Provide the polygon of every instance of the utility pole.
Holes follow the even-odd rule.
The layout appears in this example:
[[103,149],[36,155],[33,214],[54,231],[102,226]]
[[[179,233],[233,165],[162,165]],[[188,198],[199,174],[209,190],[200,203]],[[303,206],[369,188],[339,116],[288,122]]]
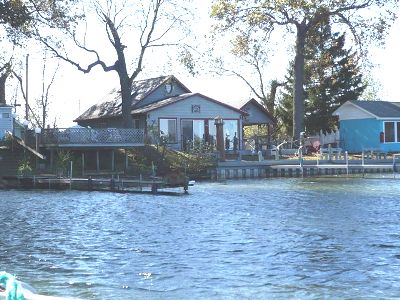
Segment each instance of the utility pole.
[[29,87],[28,83],[28,79],[29,63],[29,54],[27,54],[26,57],[26,89],[25,106],[25,120],[28,120],[29,112],[29,105],[28,98],[29,92],[28,87]]

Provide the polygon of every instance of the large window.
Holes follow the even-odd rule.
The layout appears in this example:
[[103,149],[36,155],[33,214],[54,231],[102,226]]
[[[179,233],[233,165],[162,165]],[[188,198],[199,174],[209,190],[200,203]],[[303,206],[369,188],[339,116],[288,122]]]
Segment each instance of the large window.
[[387,143],[392,143],[396,142],[400,143],[400,122],[388,121],[389,122],[384,122],[384,142]]
[[204,142],[205,142],[206,137],[205,136],[205,120],[182,119],[182,143],[184,150],[188,149],[189,146],[197,144],[199,145]]
[[176,123],[176,119],[160,119],[159,121],[160,137],[161,137],[167,141],[167,143],[175,143],[177,142]]

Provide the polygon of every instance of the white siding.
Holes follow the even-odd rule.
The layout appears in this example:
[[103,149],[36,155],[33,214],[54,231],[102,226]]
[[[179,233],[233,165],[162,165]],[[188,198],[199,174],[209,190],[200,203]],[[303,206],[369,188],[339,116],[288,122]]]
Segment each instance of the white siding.
[[[8,106],[4,107],[0,107],[0,139],[3,139],[4,136],[6,131],[8,131],[12,132],[12,123],[13,125],[12,119],[13,121],[12,112],[12,107],[6,107]],[[3,114],[8,114],[8,118],[5,118],[7,117]]]
[[[155,110],[148,113],[148,118],[147,122],[148,126],[158,126],[159,118],[168,118],[177,119],[177,134],[178,140],[180,140],[181,132],[181,119],[213,119],[219,115],[223,119],[239,120],[239,126],[238,130],[240,135],[239,140],[241,140],[241,131],[242,125],[240,116],[242,115],[237,111],[218,103],[209,100],[198,95],[195,95],[191,97],[170,105]],[[192,112],[192,105],[200,105],[200,113]]]
[[365,119],[374,118],[375,118],[373,115],[361,109],[350,103],[345,103],[335,111],[334,114],[339,116],[339,120]]

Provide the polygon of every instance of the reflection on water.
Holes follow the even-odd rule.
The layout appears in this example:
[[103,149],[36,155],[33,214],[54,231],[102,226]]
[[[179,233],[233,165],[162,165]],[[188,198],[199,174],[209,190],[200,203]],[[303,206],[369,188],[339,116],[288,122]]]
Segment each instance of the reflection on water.
[[231,181],[224,183],[201,183],[192,188],[189,196],[162,196],[75,192],[0,191],[0,269],[17,275],[21,280],[29,283],[41,293],[90,299],[130,299],[144,297],[148,299],[201,299],[242,298],[251,299],[278,298],[387,298],[400,296],[400,207],[398,201],[400,185],[398,180],[336,179],[280,179]]

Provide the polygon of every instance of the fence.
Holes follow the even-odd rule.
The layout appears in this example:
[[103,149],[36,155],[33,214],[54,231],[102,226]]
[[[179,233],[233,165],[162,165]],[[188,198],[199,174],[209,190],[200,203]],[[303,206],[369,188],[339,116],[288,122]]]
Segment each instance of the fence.
[[321,145],[336,144],[338,147],[339,145],[340,139],[340,135],[339,130],[333,131],[330,133],[326,133],[324,134],[321,129],[320,133],[314,136],[310,137],[310,139],[314,139],[319,141]]

